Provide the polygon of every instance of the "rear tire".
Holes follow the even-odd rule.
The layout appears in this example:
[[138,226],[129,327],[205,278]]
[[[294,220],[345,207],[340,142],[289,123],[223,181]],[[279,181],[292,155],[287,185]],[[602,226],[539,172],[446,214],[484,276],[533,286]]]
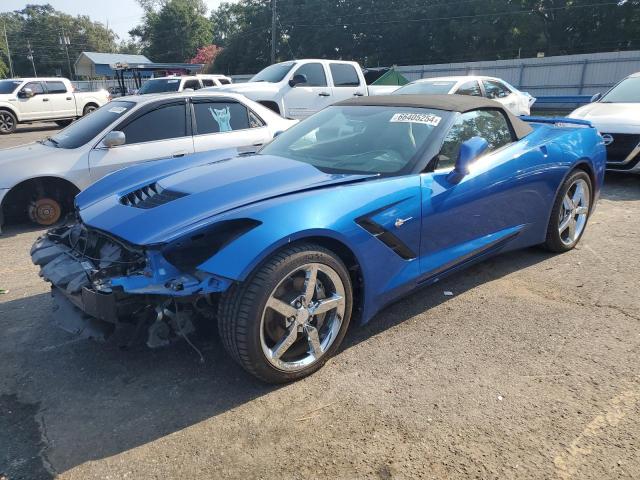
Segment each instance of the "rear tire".
[[17,125],[17,119],[13,113],[7,110],[0,110],[0,135],[10,134],[16,131]]
[[548,226],[546,240],[543,246],[550,251],[560,253],[573,249],[579,242],[586,228],[587,221],[591,212],[592,186],[591,180],[588,174],[581,170],[576,170],[570,174],[563,184],[555,200]]
[[74,121],[70,119],[66,119],[68,120],[58,120],[54,122],[59,126],[63,128],[69,125]]
[[251,374],[268,383],[285,383],[305,377],[318,370],[338,349],[347,330],[351,315],[353,294],[349,274],[343,262],[332,252],[316,244],[302,244],[286,248],[274,254],[263,264],[256,269],[245,282],[231,287],[220,299],[218,313],[218,325],[221,339],[226,349],[235,361]]
[[90,104],[88,105],[86,105],[83,110],[83,116],[89,115],[90,114],[94,112],[98,108],[96,105]]

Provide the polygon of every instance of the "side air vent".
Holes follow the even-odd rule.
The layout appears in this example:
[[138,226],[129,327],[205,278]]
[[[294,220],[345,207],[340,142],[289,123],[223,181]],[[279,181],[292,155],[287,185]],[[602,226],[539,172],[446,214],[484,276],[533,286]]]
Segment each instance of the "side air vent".
[[354,220],[357,224],[379,240],[396,253],[397,255],[406,260],[411,260],[416,258],[416,254],[394,234],[386,229],[381,225],[366,216],[362,216]]
[[170,202],[185,196],[185,193],[173,191],[167,189],[163,189],[158,183],[152,183],[152,184],[142,187],[127,194],[120,199],[121,204],[137,208],[146,209],[150,209]]

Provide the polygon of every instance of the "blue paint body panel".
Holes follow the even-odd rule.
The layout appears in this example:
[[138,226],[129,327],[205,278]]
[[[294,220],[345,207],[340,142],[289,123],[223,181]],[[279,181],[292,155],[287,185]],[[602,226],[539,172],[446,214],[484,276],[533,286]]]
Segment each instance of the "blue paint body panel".
[[[211,152],[169,161],[155,162],[116,172],[81,193],[75,201],[83,223],[135,245],[145,247],[149,260],[146,275],[115,279],[115,285],[132,294],[189,295],[224,291],[233,282],[243,282],[262,261],[287,244],[304,240],[343,245],[357,261],[363,281],[361,321],[366,322],[385,305],[421,285],[432,283],[452,272],[495,253],[544,242],[553,202],[566,176],[580,164],[594,179],[594,202],[598,198],[605,171],[605,149],[601,138],[594,128],[574,128],[533,121],[533,131],[524,138],[479,158],[471,165],[470,173],[454,184],[447,180],[449,171],[417,172],[400,176],[385,176],[324,173],[311,165],[286,158],[262,155],[234,156],[234,151]],[[250,219],[254,226],[207,258],[196,268],[197,274],[179,271],[162,257],[162,249],[167,243],[191,236],[221,221]],[[185,195],[149,210],[121,204],[122,196],[151,182]],[[409,253],[402,256],[381,236],[374,235],[366,222],[393,234]],[[184,288],[175,293],[167,286],[180,279]]]

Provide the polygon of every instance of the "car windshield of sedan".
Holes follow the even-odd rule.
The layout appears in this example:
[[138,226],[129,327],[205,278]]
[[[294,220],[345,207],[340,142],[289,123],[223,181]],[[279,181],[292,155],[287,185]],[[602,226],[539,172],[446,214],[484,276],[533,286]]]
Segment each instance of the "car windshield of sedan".
[[82,117],[55,135],[45,141],[59,148],[71,149],[80,147],[96,137],[101,132],[111,124],[128,112],[136,105],[134,102],[120,101],[112,101],[90,114]]
[[177,92],[179,88],[181,80],[178,78],[172,78],[170,79],[155,79],[149,80],[142,86],[138,92],[141,95],[145,94],[158,93],[173,92]]
[[396,90],[393,94],[421,94],[419,95],[428,94],[448,94],[451,89],[457,83],[454,81],[432,81],[428,82],[417,82],[408,84]]
[[640,103],[640,77],[630,77],[623,80],[605,95],[601,101],[601,103]]
[[9,94],[14,92],[17,88],[17,87],[21,85],[22,81],[6,80],[2,80],[4,81],[0,81],[0,94]]
[[445,118],[451,113],[433,109],[386,106],[334,106],[323,110],[281,134],[261,150],[260,154],[280,156],[308,163],[327,173],[386,174],[396,174],[410,170],[423,147],[433,139],[439,126],[446,124]]
[[281,81],[293,67],[295,64],[295,62],[282,62],[284,63],[275,64],[268,67],[262,70],[249,80],[251,82],[261,82],[276,83]]

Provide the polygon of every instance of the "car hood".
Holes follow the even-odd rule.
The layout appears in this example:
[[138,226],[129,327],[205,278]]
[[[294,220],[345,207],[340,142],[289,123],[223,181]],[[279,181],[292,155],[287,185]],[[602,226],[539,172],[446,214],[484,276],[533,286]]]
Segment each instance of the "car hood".
[[[135,199],[136,189],[111,193],[89,203],[78,202],[79,213],[84,223],[136,245],[150,245],[168,242],[215,221],[216,216],[244,206],[303,191],[360,180],[372,175],[333,174],[324,173],[309,164],[277,156],[253,155],[219,160],[186,168],[152,180],[145,179],[145,185],[153,185],[155,190],[163,192],[155,198],[161,201],[152,208],[133,207],[126,197]],[[100,182],[96,182],[95,187],[100,189]]]
[[640,132],[640,104],[636,103],[611,103],[595,102],[579,108],[572,112],[568,117],[589,120],[599,131],[609,133],[635,133]]
[[39,170],[33,166],[36,163],[51,161],[51,156],[59,153],[56,148],[37,143],[33,143],[9,148],[0,150],[0,188],[9,188],[13,186],[17,180],[28,177],[30,172],[36,172]]
[[216,91],[223,91],[243,94],[249,96],[249,94],[276,94],[279,90],[278,84],[265,82],[249,82],[245,83],[227,85],[216,88]]

